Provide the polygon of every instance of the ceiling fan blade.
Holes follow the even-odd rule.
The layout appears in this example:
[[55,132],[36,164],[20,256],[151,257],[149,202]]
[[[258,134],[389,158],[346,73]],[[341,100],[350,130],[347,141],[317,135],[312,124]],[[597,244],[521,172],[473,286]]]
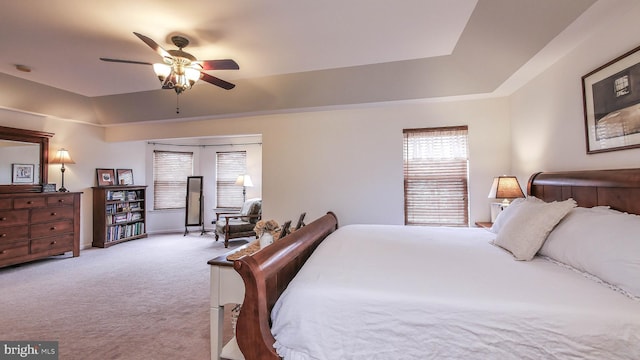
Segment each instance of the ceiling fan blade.
[[201,73],[201,77],[200,78],[204,81],[209,83],[220,87],[226,90],[230,90],[234,88],[236,86],[233,84],[218,78],[205,73]]
[[150,38],[138,33],[134,32],[134,34],[144,42],[150,47],[157,53],[164,58],[172,58],[171,54],[168,52],[153,40]]
[[108,62],[126,63],[137,64],[148,65],[152,65],[151,63],[138,61],[128,60],[115,59],[107,58],[102,58],[101,56],[100,60]]
[[200,64],[203,70],[238,70],[239,66],[234,60],[230,59],[223,59],[219,60],[208,60],[196,61],[196,63]]

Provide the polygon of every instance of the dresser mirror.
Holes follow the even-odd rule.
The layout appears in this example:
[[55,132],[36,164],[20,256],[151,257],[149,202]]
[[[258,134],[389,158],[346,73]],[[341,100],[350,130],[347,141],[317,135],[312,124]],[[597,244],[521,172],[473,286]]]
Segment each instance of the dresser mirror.
[[42,184],[46,184],[48,180],[48,148],[49,140],[54,134],[52,133],[5,127],[0,126],[0,193],[42,192]]

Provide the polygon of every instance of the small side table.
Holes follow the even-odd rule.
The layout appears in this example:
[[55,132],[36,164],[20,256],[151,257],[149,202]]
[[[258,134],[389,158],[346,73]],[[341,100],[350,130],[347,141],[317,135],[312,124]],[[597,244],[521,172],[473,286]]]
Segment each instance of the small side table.
[[483,222],[477,221],[479,222],[475,222],[475,225],[482,228],[489,229],[493,226],[493,223],[491,222]]
[[[209,261],[211,277],[210,300],[210,331],[211,353],[211,359],[216,360],[220,359],[220,355],[223,351],[223,347],[231,344],[223,344],[223,317],[225,304],[241,304],[244,299],[244,284],[242,279],[238,273],[234,270],[232,261],[226,259],[228,253],[217,257]],[[243,358],[242,354],[236,354],[235,358]],[[229,252],[232,253],[242,248],[241,247]]]

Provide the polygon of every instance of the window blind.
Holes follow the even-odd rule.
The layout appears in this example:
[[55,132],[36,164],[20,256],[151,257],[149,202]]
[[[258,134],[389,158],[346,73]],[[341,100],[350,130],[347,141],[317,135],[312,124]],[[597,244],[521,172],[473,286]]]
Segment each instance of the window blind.
[[404,186],[405,224],[410,225],[468,226],[468,151],[467,126],[456,127],[421,129],[403,129],[404,139]]
[[243,187],[234,184],[239,176],[246,174],[246,151],[236,151],[232,152],[218,152],[216,155],[216,198],[218,208],[237,208],[243,206]]
[[193,152],[154,151],[153,162],[154,203],[154,209],[172,209],[185,208],[186,204],[186,197],[187,177],[193,175]]

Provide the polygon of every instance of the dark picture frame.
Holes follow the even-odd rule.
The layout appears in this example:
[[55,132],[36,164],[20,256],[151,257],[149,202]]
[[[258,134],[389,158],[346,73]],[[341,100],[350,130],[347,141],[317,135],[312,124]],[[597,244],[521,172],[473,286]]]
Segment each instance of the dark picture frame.
[[34,184],[34,168],[35,168],[34,164],[12,164],[12,184]]
[[640,46],[597,68],[582,77],[583,100],[587,154],[627,149],[640,147]]
[[98,186],[107,186],[114,185],[115,181],[115,176],[114,169],[105,169],[97,168],[96,171],[97,178],[97,182]]
[[119,185],[134,185],[133,173],[132,169],[116,169],[117,183]]

